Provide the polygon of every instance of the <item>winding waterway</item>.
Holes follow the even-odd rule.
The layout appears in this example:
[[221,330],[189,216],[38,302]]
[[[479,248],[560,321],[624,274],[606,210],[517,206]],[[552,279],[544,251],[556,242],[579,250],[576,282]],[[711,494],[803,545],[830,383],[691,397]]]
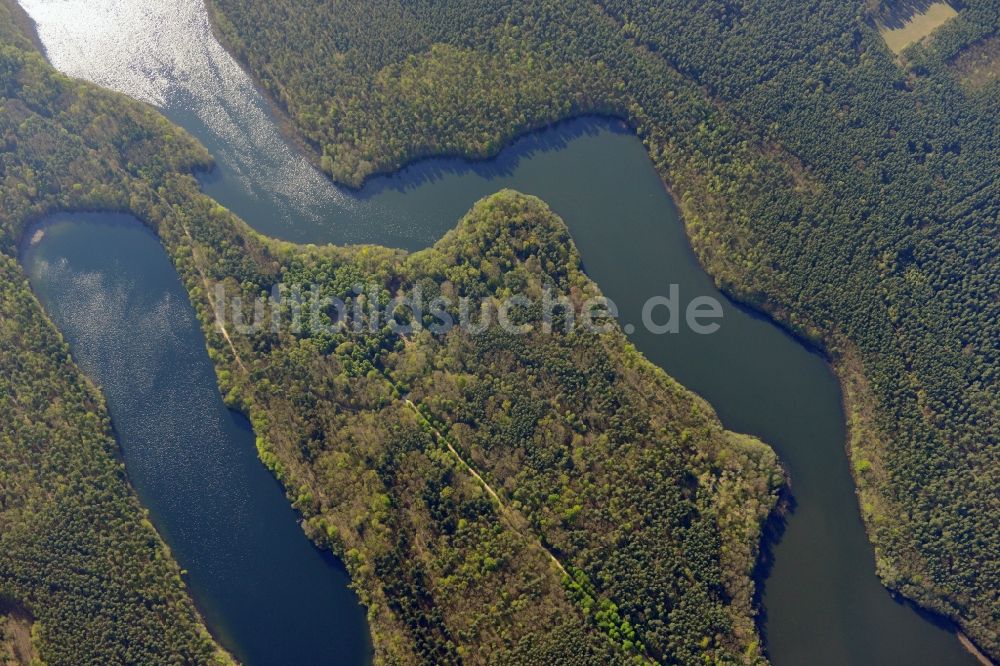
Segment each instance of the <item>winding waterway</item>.
[[[585,119],[569,122],[518,141],[493,161],[429,160],[370,182],[357,194],[334,187],[283,139],[266,103],[246,75],[213,38],[202,0],[22,0],[55,67],[154,104],[203,142],[217,159],[218,169],[201,180],[206,191],[262,232],[297,242],[374,243],[412,249],[427,246],[452,227],[475,200],[506,186],[540,196],[568,222],[589,274],[620,307],[623,323],[638,323],[642,302],[678,284],[683,301],[706,294],[724,301],[724,318],[718,334],[654,336],[639,327],[631,339],[651,360],[711,402],[728,428],[757,435],[774,446],[791,473],[795,506],[782,539],[773,549],[773,566],[763,594],[768,652],[775,664],[974,664],[951,632],[891,598],[874,576],[873,554],[864,533],[844,451],[845,429],[838,386],[826,363],[769,322],[726,301],[696,263],[677,214],[639,140],[613,120]],[[189,509],[169,497],[177,488],[153,475],[144,481],[137,466],[162,440],[155,419],[143,437],[129,440],[135,409],[118,412],[107,380],[129,363],[112,350],[140,334],[153,347],[171,341],[176,354],[208,364],[196,322],[163,340],[122,323],[121,336],[75,334],[91,318],[126,322],[130,311],[114,305],[124,292],[165,298],[190,316],[190,306],[152,234],[111,215],[59,217],[23,258],[34,286],[86,369],[104,386],[125,453],[130,476],[188,575],[195,598],[213,632],[248,663],[277,663],[249,642],[244,600],[207,590],[226,565],[185,553],[170,523]],[[219,442],[250,476],[261,474],[245,422],[222,411],[209,365],[188,377],[169,372],[172,356],[166,352],[137,357],[151,387],[143,396],[167,417],[186,415],[184,394],[213,395],[216,421],[230,419],[230,433],[212,438],[195,428],[171,442],[179,459],[203,441]],[[365,659],[365,630],[356,623],[357,601],[340,590],[315,585],[329,598],[319,622],[340,623],[344,650],[331,663],[359,663]],[[78,321],[59,314],[75,295],[46,276],[55,270],[71,276],[100,275],[89,287],[98,299]],[[243,480],[240,492],[248,503],[264,482]],[[303,572],[279,569],[272,576],[299,578]],[[298,535],[273,534],[272,540],[305,539]],[[176,478],[179,489],[198,480]],[[150,499],[155,486],[163,499]]]
[[250,423],[223,405],[199,322],[180,279],[153,232],[130,216],[111,214],[54,215],[29,233],[33,240],[21,253],[33,289],[70,345],[76,362],[102,386],[129,476],[151,518],[186,573],[185,579],[212,633],[245,664],[365,664],[371,652],[364,611],[349,588],[346,570],[331,555],[315,548],[302,531],[279,483],[258,459]]

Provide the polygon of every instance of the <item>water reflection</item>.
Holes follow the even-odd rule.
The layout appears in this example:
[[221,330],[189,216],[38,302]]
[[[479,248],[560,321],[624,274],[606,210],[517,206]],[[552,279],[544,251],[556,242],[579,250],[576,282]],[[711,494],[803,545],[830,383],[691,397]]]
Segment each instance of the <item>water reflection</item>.
[[214,38],[203,0],[187,0],[124,2],[120,0],[23,0],[22,5],[34,20],[50,61],[61,71],[159,107],[174,121],[190,130],[205,144],[217,159],[224,176],[256,202],[267,205],[276,223],[291,224],[300,219],[317,221],[330,210],[350,209],[353,203],[285,142],[270,117],[266,102],[256,92],[253,81]]
[[[219,170],[203,180],[204,190],[264,233],[299,242],[374,243],[411,249],[427,246],[449,230],[474,201],[505,186],[540,196],[568,222],[590,275],[623,310],[623,322],[634,321],[643,301],[675,283],[689,296],[722,297],[694,259],[677,214],[640,141],[618,123],[593,119],[576,120],[517,141],[494,161],[428,160],[370,182],[357,194],[334,187],[283,142],[266,105],[248,78],[214,41],[201,0],[181,0],[170,7],[159,7],[154,0],[132,0],[127,3],[45,0],[24,0],[57,67],[159,104],[167,115],[197,136],[217,158]],[[824,362],[762,318],[726,302],[723,330],[712,336],[652,336],[640,330],[631,338],[640,350],[679,381],[708,399],[730,429],[757,434],[774,446],[791,471],[797,507],[780,543],[773,549],[773,576],[766,584],[770,654],[776,664],[962,664],[971,662],[952,637],[892,600],[875,578],[872,551],[863,531],[844,450],[844,423],[838,387]],[[95,20],[106,33],[125,36],[125,44],[89,45]]]
[[155,235],[134,218],[113,213],[58,214],[45,221],[21,255],[33,289],[71,347],[75,360],[103,389],[132,485],[181,566],[188,571],[185,579],[200,610],[215,636],[244,664],[339,664],[359,666],[369,663],[370,645],[365,612],[350,589],[346,569],[327,552],[316,549],[304,534],[280,484],[258,459],[250,423],[223,405],[197,316],[176,272]]
[[[374,178],[358,193],[335,186],[281,136],[272,110],[250,77],[216,41],[203,0],[178,0],[169,3],[143,0],[22,0],[22,4],[34,20],[49,59],[59,70],[157,106],[169,118],[192,133],[216,157],[217,169],[200,177],[204,191],[267,234],[294,242],[381,243],[413,250],[428,245],[444,232],[475,200],[505,186],[516,185],[520,166],[541,153],[557,153],[579,138],[615,131],[605,122],[592,120],[568,123],[556,131],[542,131],[522,139],[495,160],[468,163],[461,160],[427,160],[391,176]],[[433,196],[398,196],[419,191],[432,192]],[[443,185],[448,197],[427,185]],[[459,175],[461,179],[444,183],[447,177]],[[456,205],[441,207],[442,198]]]

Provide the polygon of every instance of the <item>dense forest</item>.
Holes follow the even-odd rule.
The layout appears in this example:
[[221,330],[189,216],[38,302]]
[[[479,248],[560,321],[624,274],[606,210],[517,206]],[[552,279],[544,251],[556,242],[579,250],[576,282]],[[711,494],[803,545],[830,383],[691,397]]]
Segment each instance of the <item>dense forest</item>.
[[[159,205],[144,214],[159,230],[198,304],[225,396],[251,416],[261,457],[284,483],[312,538],[343,556],[369,613],[378,657],[387,663],[681,663],[761,661],[754,619],[751,577],[762,522],[774,506],[783,478],[772,451],[758,441],[723,431],[710,407],[642,358],[616,329],[601,335],[556,330],[522,337],[491,328],[477,336],[457,327],[441,337],[426,330],[401,335],[388,317],[372,326],[372,306],[420,287],[429,299],[446,292],[493,305],[515,289],[537,295],[546,287],[577,305],[600,292],[584,273],[566,227],[539,200],[504,191],[479,203],[454,231],[429,249],[412,255],[382,247],[306,248],[262,239],[195,192],[191,180],[179,182],[166,219]],[[286,290],[320,285],[317,300],[342,299],[348,312],[365,312],[365,326],[338,328],[335,308],[295,329],[287,325],[301,304],[289,297],[264,306],[259,327],[219,329],[211,296],[221,282],[246,303],[245,321],[256,317],[251,298],[268,295],[278,280]],[[535,322],[541,313],[530,309],[518,315]]]
[[[260,457],[282,481],[311,538],[341,556],[369,613],[379,663],[623,664],[632,663],[763,663],[754,620],[752,578],[763,519],[772,511],[784,478],[772,451],[757,440],[724,431],[710,407],[636,353],[617,326],[599,335],[562,331],[523,337],[492,330],[476,337],[457,328],[444,336],[398,333],[389,323],[354,331],[317,326],[247,329],[220,326],[212,297],[220,283],[248,304],[274,286],[319,285],[326,297],[342,297],[362,309],[419,285],[494,303],[517,288],[538,295],[545,287],[577,304],[600,293],[585,275],[564,224],[536,199],[505,191],[480,202],[451,234],[429,249],[412,255],[380,247],[299,247],[263,238],[200,192],[192,172],[210,164],[206,151],[150,108],[54,72],[19,31],[9,4],[0,4],[0,128],[5,146],[0,164],[0,400],[8,417],[0,426],[0,649],[36,655],[47,663],[206,663],[225,660],[201,626],[178,569],[129,490],[100,395],[73,364],[67,348],[33,296],[15,257],[31,222],[57,210],[113,210],[133,213],[157,232],[193,298],[226,400],[252,417]],[[282,299],[264,311],[286,317],[295,303]],[[357,294],[359,281],[376,289]]]
[[[330,321],[308,324],[298,335],[263,333],[214,338],[216,358],[233,371],[221,377],[229,399],[251,413],[263,458],[291,489],[314,538],[345,555],[388,662],[549,663],[701,663],[705,657],[722,662],[759,660],[750,576],[763,523],[784,480],[772,452],[757,441],[724,431],[710,408],[640,356],[617,329],[602,335],[536,330],[525,337],[493,328],[477,336],[457,327],[442,337],[425,330],[401,337],[388,319],[375,327],[329,331]],[[503,191],[479,203],[454,231],[429,249],[412,255],[375,247],[310,251],[274,243],[269,251],[287,289],[323,284],[322,298],[342,298],[351,312],[421,287],[427,299],[450,293],[492,304],[515,290],[539,297],[546,286],[577,305],[600,293],[585,275],[565,225],[538,200]],[[274,275],[252,273],[243,257],[260,256],[266,248],[250,248],[216,260],[211,282],[241,274],[245,294],[266,290]],[[219,244],[194,232],[202,257]],[[354,286],[362,279],[377,286],[357,295]],[[299,305],[289,299],[278,304],[283,316]],[[522,323],[539,321],[540,311],[524,311]]]
[[[129,488],[101,395],[73,364],[64,341],[43,313],[16,260],[16,242],[27,221],[57,207],[121,206],[128,201],[128,181],[152,175],[158,164],[143,157],[145,137],[162,124],[150,113],[122,109],[119,97],[98,93],[53,73],[18,26],[24,21],[15,4],[0,1],[0,133],[4,146],[0,162],[0,499],[0,663],[97,664],[192,664],[229,663],[207,635],[181,580],[181,572]],[[124,173],[124,147],[133,138],[135,165],[145,162],[146,175]],[[191,146],[189,156],[205,158]]]
[[[1000,656],[1000,501],[998,493],[1000,414],[1000,207],[999,64],[996,60],[1000,5],[996,0],[952,2],[959,15],[896,56],[878,33],[884,20],[902,21],[931,3],[751,0],[690,2],[671,0],[491,0],[340,2],[210,0],[220,36],[281,104],[329,174],[348,185],[430,153],[489,156],[516,134],[569,116],[597,112],[623,117],[636,129],[681,208],[693,244],[706,268],[728,292],[766,311],[827,351],[844,385],[852,458],[862,511],[876,554],[877,571],[887,585],[955,620],[994,657]],[[454,417],[451,407],[434,406],[434,411]],[[483,457],[499,463],[509,453]]]

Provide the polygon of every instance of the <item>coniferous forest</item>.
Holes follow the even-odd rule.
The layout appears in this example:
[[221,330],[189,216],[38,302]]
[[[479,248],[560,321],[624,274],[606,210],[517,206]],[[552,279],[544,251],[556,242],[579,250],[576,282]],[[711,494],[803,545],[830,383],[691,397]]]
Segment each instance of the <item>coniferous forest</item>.
[[29,222],[55,210],[110,210],[131,212],[158,234],[198,309],[226,401],[251,416],[260,457],[283,483],[311,538],[342,557],[369,615],[377,660],[384,663],[594,663],[764,661],[754,619],[752,575],[763,522],[774,506],[784,477],[771,450],[755,439],[724,431],[710,406],[671,380],[634,350],[617,327],[600,335],[563,332],[526,338],[503,333],[399,336],[389,324],[353,332],[317,325],[240,334],[216,323],[212,296],[223,283],[249,303],[280,282],[288,287],[316,284],[353,305],[370,297],[351,290],[360,279],[381,286],[371,298],[381,302],[418,284],[476,297],[488,305],[515,287],[536,295],[546,288],[575,304],[600,293],[584,272],[564,224],[539,200],[506,190],[482,201],[441,242],[415,255],[367,245],[354,248],[296,246],[263,238],[200,192],[191,171],[209,166],[209,157],[190,138],[147,107],[55,73],[18,33],[9,13],[4,16],[3,190],[4,324],[5,399],[19,419],[5,422],[4,521],[0,587],[10,606],[9,623],[30,618],[37,656],[47,663],[200,663],[226,659],[207,637],[181,581],[180,573],[128,489],[100,396],[72,364],[65,345],[41,312],[14,257]]
[[75,366],[64,341],[42,312],[16,259],[17,242],[26,222],[50,210],[65,208],[123,208],[138,188],[130,183],[206,158],[188,141],[168,151],[165,124],[149,111],[125,104],[118,96],[102,93],[55,74],[19,27],[17,5],[0,2],[0,128],[4,143],[0,172],[0,488],[0,619],[0,662],[7,663],[7,642],[21,630],[29,647],[15,653],[23,663],[229,663],[205,631],[181,580],[181,573],[129,487],[100,392]]
[[[773,2],[578,1],[337,3],[336,11],[319,3],[210,1],[219,33],[287,112],[328,173],[348,185],[428,154],[492,155],[517,133],[573,115],[596,113],[623,117],[636,129],[681,208],[692,241],[704,266],[728,292],[771,315],[828,352],[842,381],[850,430],[849,445],[862,511],[876,553],[878,574],[888,586],[960,623],[981,644],[997,655],[1000,600],[998,469],[1000,340],[1000,269],[997,220],[1000,206],[996,39],[1000,6],[995,0],[953,2],[959,16],[896,56],[878,32],[931,3]],[[299,36],[293,46],[281,37],[293,31]]]
[[[84,376],[31,290],[16,257],[31,224],[58,210],[130,212],[157,234],[196,307],[225,402],[252,421],[259,457],[281,482],[310,539],[342,559],[368,615],[377,663],[627,664],[764,663],[754,577],[763,528],[787,479],[767,444],[724,429],[711,406],[643,358],[616,324],[598,336],[556,327],[551,334],[399,332],[395,318],[352,330],[338,328],[333,311],[298,328],[269,326],[239,332],[216,318],[220,285],[246,303],[265,301],[264,317],[293,317],[294,302],[269,300],[274,286],[312,288],[360,313],[420,288],[428,298],[467,296],[494,308],[509,295],[552,293],[574,307],[599,296],[563,221],[537,198],[506,190],[481,200],[435,245],[414,253],[377,246],[299,246],[264,237],[201,192],[194,174],[213,165],[205,148],[150,107],[55,72],[39,51],[28,19],[13,0],[0,0],[0,652],[24,663],[232,663],[203,625],[175,560],[130,488],[101,391]],[[879,33],[928,4],[842,1],[438,0],[208,0],[217,34],[276,101],[322,171],[348,187],[431,154],[489,158],[521,133],[586,113],[620,117],[639,135],[678,206],[700,262],[725,291],[778,321],[828,356],[843,387],[852,471],[878,574],[888,587],[955,622],[983,651],[1000,658],[1000,448],[1000,165],[998,0],[956,1],[957,15],[926,38],[894,53]],[[528,306],[514,316],[535,323],[542,313]]]

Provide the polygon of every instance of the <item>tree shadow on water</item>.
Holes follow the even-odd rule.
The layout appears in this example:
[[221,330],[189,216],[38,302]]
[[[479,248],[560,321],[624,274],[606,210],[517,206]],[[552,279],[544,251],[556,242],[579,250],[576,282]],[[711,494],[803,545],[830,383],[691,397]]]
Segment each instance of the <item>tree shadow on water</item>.
[[755,583],[753,606],[757,609],[756,624],[762,642],[763,650],[767,657],[769,643],[767,632],[767,611],[764,601],[766,585],[774,566],[774,551],[784,536],[790,516],[797,510],[797,502],[789,486],[786,484],[781,491],[775,508],[763,526],[760,543],[760,552],[751,577]]
[[590,115],[563,121],[530,132],[512,141],[494,157],[483,159],[471,159],[464,157],[436,157],[420,159],[392,174],[376,176],[368,180],[362,188],[353,194],[357,199],[370,200],[387,191],[404,193],[451,176],[473,174],[483,179],[488,180],[512,176],[523,160],[528,160],[539,154],[563,150],[574,140],[607,132],[618,134],[631,134],[630,130],[624,122],[616,118]]

